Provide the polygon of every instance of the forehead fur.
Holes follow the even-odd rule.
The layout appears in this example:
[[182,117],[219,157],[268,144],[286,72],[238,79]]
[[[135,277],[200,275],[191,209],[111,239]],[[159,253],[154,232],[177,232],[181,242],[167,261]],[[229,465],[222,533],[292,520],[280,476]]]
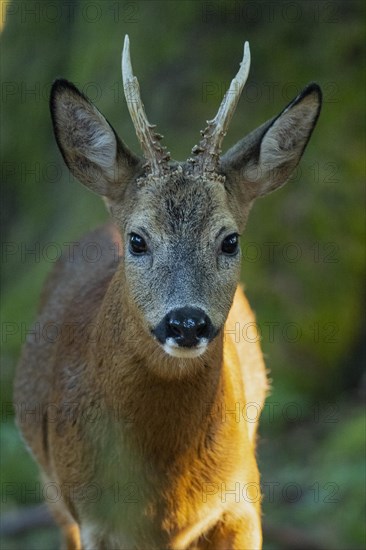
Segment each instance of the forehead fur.
[[211,178],[196,176],[186,173],[180,166],[163,177],[147,176],[138,180],[132,206],[134,214],[133,219],[134,223],[144,225],[148,222],[156,227],[162,227],[170,233],[182,233],[195,231],[199,232],[207,227],[228,226],[235,230],[235,222],[230,212],[226,193],[221,176],[215,174]]

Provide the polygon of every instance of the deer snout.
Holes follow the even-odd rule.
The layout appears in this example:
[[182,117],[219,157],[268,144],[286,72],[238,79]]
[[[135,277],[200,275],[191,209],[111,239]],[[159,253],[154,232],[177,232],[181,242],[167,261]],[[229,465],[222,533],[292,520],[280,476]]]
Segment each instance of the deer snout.
[[197,345],[202,338],[208,339],[211,332],[211,323],[209,318],[201,309],[185,307],[180,309],[174,310],[166,316],[166,330],[167,338],[173,338],[178,345],[185,347],[192,347]]
[[163,344],[175,348],[205,348],[214,335],[214,331],[213,326],[209,318],[204,311],[198,308],[186,307],[175,309],[169,312],[159,324],[153,332],[157,339]]

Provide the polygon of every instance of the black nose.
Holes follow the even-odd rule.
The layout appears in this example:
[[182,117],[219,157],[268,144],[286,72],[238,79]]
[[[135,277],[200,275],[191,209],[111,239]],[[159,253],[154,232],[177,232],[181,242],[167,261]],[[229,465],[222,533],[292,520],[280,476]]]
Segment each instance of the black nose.
[[178,345],[185,347],[191,347],[196,346],[201,338],[210,338],[212,330],[212,325],[207,315],[201,310],[197,308],[186,307],[173,310],[166,316],[166,338],[173,338]]

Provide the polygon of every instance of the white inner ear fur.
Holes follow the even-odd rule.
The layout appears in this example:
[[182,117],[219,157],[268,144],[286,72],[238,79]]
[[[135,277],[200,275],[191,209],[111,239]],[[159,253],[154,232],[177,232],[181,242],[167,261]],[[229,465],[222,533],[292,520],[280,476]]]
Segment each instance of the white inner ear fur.
[[269,171],[277,167],[285,162],[289,162],[301,154],[305,143],[312,128],[318,107],[318,102],[312,93],[298,104],[283,113],[271,127],[265,135],[262,141],[260,151],[259,165],[263,171]]
[[316,96],[312,94],[306,97],[298,104],[285,110],[281,116],[277,119],[264,136],[261,143],[259,159],[258,163],[249,163],[246,169],[245,174],[249,181],[255,182],[264,180],[270,172],[284,163],[293,161],[301,155],[305,143],[312,128],[319,104]]
[[104,171],[109,178],[113,180],[115,175],[117,147],[115,135],[104,117],[95,109],[91,112],[82,108],[77,108],[74,113],[77,120],[83,130],[83,138],[78,147],[79,150],[87,159],[96,164]]

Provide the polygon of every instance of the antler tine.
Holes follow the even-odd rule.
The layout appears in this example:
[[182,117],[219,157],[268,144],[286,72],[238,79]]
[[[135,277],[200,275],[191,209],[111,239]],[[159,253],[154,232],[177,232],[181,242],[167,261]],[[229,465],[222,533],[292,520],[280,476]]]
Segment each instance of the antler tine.
[[199,156],[190,160],[194,165],[195,171],[202,173],[205,172],[212,172],[217,169],[221,150],[222,141],[226,133],[249,73],[250,63],[250,54],[249,43],[245,42],[242,62],[240,64],[240,68],[236,76],[231,82],[230,86],[223,99],[219,109],[214,119],[207,121],[208,126],[201,133],[203,137],[199,144],[193,147],[192,154]]
[[126,34],[122,55],[122,74],[125,97],[132,121],[139,141],[146,159],[153,175],[161,175],[167,170],[167,162],[170,157],[170,153],[165,151],[165,148],[160,145],[158,141],[164,137],[154,131],[155,125],[149,124],[141,98],[139,84],[137,79],[133,74],[130,53],[129,37]]

